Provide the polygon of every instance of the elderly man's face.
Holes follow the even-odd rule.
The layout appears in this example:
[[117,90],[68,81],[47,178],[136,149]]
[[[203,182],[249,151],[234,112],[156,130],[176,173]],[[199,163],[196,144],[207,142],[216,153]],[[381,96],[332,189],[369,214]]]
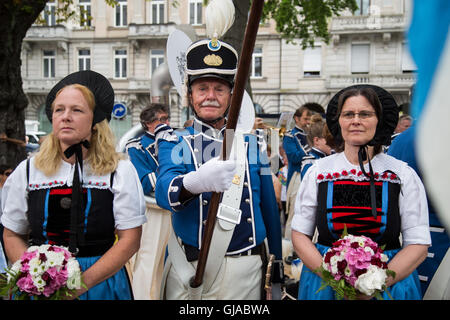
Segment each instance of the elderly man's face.
[[412,123],[411,122],[409,119],[402,119],[398,124],[396,128],[395,132],[400,133],[404,131],[410,127]]
[[231,87],[224,81],[213,78],[201,78],[195,81],[194,81],[191,87],[190,101],[197,115],[201,118],[207,121],[213,121],[223,116],[229,105],[231,100]]

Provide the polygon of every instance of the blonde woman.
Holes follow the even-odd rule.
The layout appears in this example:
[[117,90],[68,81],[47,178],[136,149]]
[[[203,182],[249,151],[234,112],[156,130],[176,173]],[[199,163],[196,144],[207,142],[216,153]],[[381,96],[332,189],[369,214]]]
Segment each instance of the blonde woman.
[[18,260],[29,245],[53,244],[67,246],[79,262],[83,272],[82,278],[87,287],[79,290],[76,295],[81,299],[91,300],[116,299],[131,299],[132,295],[124,265],[139,248],[142,225],[145,221],[145,202],[141,185],[133,165],[115,152],[113,134],[108,124],[114,102],[114,92],[107,78],[93,71],[82,71],[71,74],[59,82],[50,92],[47,98],[46,111],[53,129],[42,145],[37,154],[19,164],[4,187],[3,217],[5,248],[10,262]]

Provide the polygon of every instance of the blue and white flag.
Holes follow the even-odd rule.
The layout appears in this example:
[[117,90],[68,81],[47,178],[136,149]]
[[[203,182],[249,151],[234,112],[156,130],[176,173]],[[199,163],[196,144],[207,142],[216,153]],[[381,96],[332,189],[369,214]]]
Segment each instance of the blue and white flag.
[[418,121],[416,144],[418,162],[423,175],[428,194],[434,202],[440,219],[447,229],[450,230],[450,150],[448,142],[450,137],[450,36],[449,30],[450,18],[450,0],[433,0],[429,1],[415,0],[412,19],[408,34],[410,50],[417,67],[417,82],[413,91],[412,114]]

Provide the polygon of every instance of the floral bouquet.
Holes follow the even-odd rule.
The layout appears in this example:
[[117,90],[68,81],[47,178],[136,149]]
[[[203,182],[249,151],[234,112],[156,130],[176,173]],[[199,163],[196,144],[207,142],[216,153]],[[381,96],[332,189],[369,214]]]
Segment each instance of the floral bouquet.
[[31,299],[38,300],[56,300],[68,298],[78,289],[86,286],[82,283],[80,266],[77,261],[68,250],[64,247],[53,245],[30,246],[19,260],[14,263],[10,268],[6,269],[6,275],[2,275],[0,282],[0,295],[4,296],[8,295],[14,299],[19,300]]
[[385,290],[391,299],[393,298],[386,289],[385,281],[388,276],[395,277],[395,272],[387,268],[388,256],[383,253],[383,249],[375,242],[369,238],[364,236],[360,236],[348,235],[345,228],[342,238],[334,243],[332,247],[325,254],[322,265],[315,271],[322,273],[322,284],[317,292],[329,286],[335,290],[337,299],[341,299],[346,298],[352,300],[356,299],[358,293],[362,293],[368,296],[375,296],[379,301],[383,299],[381,293]]

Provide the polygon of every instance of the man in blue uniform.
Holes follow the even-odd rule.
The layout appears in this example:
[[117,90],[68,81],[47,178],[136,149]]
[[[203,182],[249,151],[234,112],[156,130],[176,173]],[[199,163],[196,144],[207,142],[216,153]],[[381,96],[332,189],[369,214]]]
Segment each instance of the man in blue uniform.
[[[422,293],[425,299],[441,299],[441,296],[437,295],[440,291],[435,287],[439,287],[438,283],[448,283],[448,270],[442,262],[449,251],[450,245],[449,231],[445,229],[430,199],[428,199],[430,234],[431,234],[432,246],[428,247],[428,255],[424,262],[417,268],[421,282]],[[388,151],[388,154],[400,160],[404,161],[417,172],[418,176],[422,178],[422,174],[417,163],[416,146],[415,139],[417,132],[417,125],[413,126],[400,133],[392,142]],[[436,274],[439,276],[433,281],[434,287],[432,281]]]
[[169,124],[168,106],[161,104],[151,104],[142,110],[140,116],[140,122],[144,131],[144,134],[137,138],[129,140],[126,145],[126,150],[130,158],[138,173],[145,195],[150,195],[154,190],[156,183],[156,173],[158,165],[157,158],[155,151],[155,137],[154,132],[157,125],[162,124]]
[[[281,260],[281,229],[279,215],[267,155],[261,148],[256,135],[244,134],[242,144],[243,152],[237,152],[237,157],[243,161],[230,159],[226,161],[217,160],[221,151],[227,113],[230,104],[238,56],[234,48],[222,41],[205,39],[193,43],[186,52],[187,96],[190,106],[194,112],[194,123],[182,133],[178,132],[174,133],[168,126],[159,126],[156,130],[156,135],[158,150],[159,174],[155,193],[158,205],[173,212],[172,223],[175,236],[169,239],[168,256],[165,268],[165,288],[162,292],[161,299],[192,299],[192,289],[189,285],[190,278],[194,275],[211,197],[211,192],[223,192],[222,206],[227,195],[238,201],[230,211],[218,211],[218,217],[208,256],[202,290],[196,297],[203,299],[260,299],[262,293],[265,248],[264,243],[267,238],[269,252],[275,255],[276,259]],[[239,214],[226,218],[219,212],[233,212]],[[231,233],[225,242],[221,237],[230,227]]]
[[283,147],[286,153],[288,160],[289,165],[288,170],[287,185],[289,186],[290,181],[294,172],[300,172],[302,159],[308,152],[310,148],[307,141],[307,135],[306,130],[309,125],[311,116],[311,111],[304,105],[298,108],[294,114],[295,127],[288,133],[285,134],[283,140]]
[[[164,255],[170,231],[170,215],[166,210],[162,209],[153,203],[147,202],[146,214],[148,223],[143,226],[139,251],[135,255],[130,261],[130,268],[132,271],[132,286],[134,298],[138,300],[154,300],[159,299],[159,295],[164,263]],[[150,196],[154,191],[156,182],[158,163],[155,151],[155,137],[154,135],[156,126],[160,124],[169,124],[169,111],[166,105],[153,103],[146,107],[141,111],[140,118],[140,122],[144,131],[144,134],[127,142],[126,150],[132,163],[135,167],[141,182],[143,189],[145,195]]]

